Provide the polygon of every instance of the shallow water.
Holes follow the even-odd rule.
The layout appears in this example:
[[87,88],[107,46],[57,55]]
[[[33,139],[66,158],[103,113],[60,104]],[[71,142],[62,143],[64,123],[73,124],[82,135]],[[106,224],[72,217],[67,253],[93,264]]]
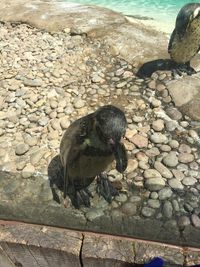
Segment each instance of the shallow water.
[[181,7],[188,3],[194,3],[198,1],[192,0],[189,1],[185,0],[175,0],[177,1],[171,0],[130,0],[64,0],[67,2],[74,2],[84,4],[89,4],[101,6],[109,8],[118,12],[120,12],[126,15],[146,17],[151,18],[155,20],[155,24],[160,22],[160,28],[164,30],[171,31],[173,28],[177,14]]

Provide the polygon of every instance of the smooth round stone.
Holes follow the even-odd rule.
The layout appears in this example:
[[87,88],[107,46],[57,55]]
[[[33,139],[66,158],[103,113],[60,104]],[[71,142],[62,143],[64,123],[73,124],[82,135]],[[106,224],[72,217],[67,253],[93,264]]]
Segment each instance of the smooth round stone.
[[150,197],[152,199],[158,199],[158,193],[156,192],[151,192]]
[[160,149],[164,152],[168,152],[171,151],[171,147],[168,145],[161,145]]
[[185,176],[183,172],[179,170],[173,169],[172,172],[175,178],[181,181]]
[[184,208],[187,212],[191,213],[193,211],[193,207],[188,203],[186,203],[184,204]]
[[58,119],[52,119],[51,124],[52,128],[55,130],[60,130],[61,129],[60,122]]
[[163,143],[167,141],[167,137],[163,134],[159,133],[154,133],[154,134],[150,136],[150,140],[154,143],[158,144]]
[[138,161],[134,159],[129,159],[128,161],[128,165],[126,171],[128,173],[130,173],[134,171],[138,168]]
[[162,176],[161,175],[157,170],[153,169],[148,169],[144,171],[144,176],[146,179],[155,178],[161,178]]
[[197,170],[195,171],[199,170],[199,164],[196,162],[191,162],[189,165],[189,167],[193,170]]
[[49,120],[49,118],[45,117],[41,118],[38,120],[38,122],[40,126],[44,126],[48,124]]
[[152,127],[154,130],[159,132],[163,130],[164,128],[164,121],[159,119],[160,120],[153,121],[152,126]]
[[129,215],[131,216],[136,214],[137,212],[137,205],[134,203],[126,203],[122,205],[121,210],[124,214]]
[[166,187],[162,189],[158,192],[158,196],[160,200],[164,200],[170,198],[171,197],[173,193],[171,189],[167,187]]
[[79,109],[85,106],[85,101],[81,99],[79,99],[74,102],[74,107],[77,109]]
[[104,214],[104,212],[102,208],[91,208],[85,215],[86,218],[90,221],[92,221],[99,217],[103,216]]
[[179,227],[183,229],[187,226],[190,225],[190,221],[189,217],[185,216],[181,216],[180,218],[179,216],[178,222],[177,222]]
[[182,153],[178,155],[178,158],[179,162],[184,163],[189,163],[193,161],[194,159],[194,155],[189,153]]
[[139,164],[138,165],[140,169],[146,170],[150,168],[150,165],[147,163],[143,161],[139,161]]
[[148,139],[145,137],[139,134],[135,134],[131,139],[131,142],[137,146],[139,148],[147,147],[148,145]]
[[29,149],[29,145],[24,143],[20,143],[22,144],[18,144],[15,149],[15,154],[21,156],[19,155],[24,155]]
[[175,152],[171,151],[170,153],[169,151],[169,154],[163,158],[163,162],[165,166],[169,167],[173,167],[177,166],[178,162],[178,157],[177,157]]
[[145,217],[152,217],[155,213],[155,209],[148,207],[143,207],[141,211],[141,214]]
[[156,147],[154,147],[150,149],[145,152],[148,157],[154,157],[160,155],[160,152],[158,148]]
[[118,172],[116,169],[112,169],[114,170],[109,171],[108,175],[110,175],[108,177],[111,182],[120,181],[123,179],[123,174]]
[[63,129],[67,129],[68,128],[70,124],[69,117],[67,116],[65,116],[60,119],[60,124],[62,128]]
[[115,197],[115,200],[119,202],[123,202],[127,201],[127,195],[125,194],[120,193],[119,195]]
[[158,191],[162,189],[164,186],[165,188],[165,182],[163,178],[150,178],[146,180],[145,185],[146,188],[151,191]]
[[176,109],[177,108],[170,108],[172,107],[166,109],[167,116],[168,115],[171,119],[176,121],[181,119],[182,117],[182,116],[181,112]]
[[52,100],[51,102],[50,100],[50,105],[52,109],[54,109],[58,107],[58,102],[54,100]]
[[175,130],[177,126],[177,122],[175,121],[166,121],[165,124],[166,130],[170,132],[174,131]]
[[191,153],[192,150],[191,150],[190,146],[189,146],[185,144],[181,144],[179,147],[178,151],[181,153]]
[[193,225],[198,228],[200,228],[200,217],[198,215],[194,214],[191,215],[191,220]]
[[184,164],[180,163],[182,164],[178,164],[177,169],[178,170],[183,172],[187,172],[188,170],[188,165]]
[[149,199],[147,202],[149,207],[156,209],[160,207],[160,201],[158,200],[153,199]]
[[173,179],[168,180],[168,183],[170,187],[176,190],[183,190],[184,188],[181,182],[177,179],[173,178]]
[[163,206],[163,211],[162,209],[163,215],[163,216],[169,219],[172,217],[173,213],[173,208],[171,202],[167,201],[166,201]]
[[182,184],[183,184],[187,186],[189,186],[194,185],[197,181],[195,178],[191,177],[185,177],[184,179],[183,177]]
[[157,161],[155,161],[154,166],[154,167],[161,175],[161,176],[169,179],[173,177],[173,175],[170,170],[167,169],[161,162]]
[[33,165],[29,164],[22,170],[22,177],[25,178],[29,178],[33,176],[35,172],[35,169]]
[[37,145],[38,141],[38,138],[33,136],[31,137],[32,136],[24,138],[24,142],[30,146],[32,147],[33,146]]
[[168,143],[171,148],[175,149],[179,147],[179,142],[176,140],[170,140]]
[[148,84],[148,87],[151,89],[155,90],[156,88],[156,81],[155,80],[151,80]]
[[189,122],[187,121],[182,121],[181,120],[180,125],[185,128],[189,126]]
[[141,197],[139,196],[131,196],[129,199],[130,202],[135,203],[136,202],[140,202],[141,201]]
[[178,201],[175,199],[173,201],[172,199],[172,204],[174,211],[178,212],[180,210]]
[[148,163],[148,159],[149,159],[144,152],[139,151],[136,155],[136,158],[140,161],[142,161]]

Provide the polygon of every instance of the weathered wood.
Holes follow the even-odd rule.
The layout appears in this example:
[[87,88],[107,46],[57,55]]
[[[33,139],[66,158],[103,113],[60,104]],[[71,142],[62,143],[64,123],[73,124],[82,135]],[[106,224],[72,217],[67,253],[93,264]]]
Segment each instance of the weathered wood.
[[0,267],[14,267],[14,265],[11,261],[3,251],[1,247],[0,248]]
[[49,227],[36,226],[32,225],[22,224],[16,224],[14,225],[0,225],[0,244],[5,256],[6,254],[8,258],[10,258],[14,265],[12,266],[25,267],[57,267],[55,266],[64,267],[69,266],[80,267],[79,255],[82,243],[82,234],[77,232],[73,232],[65,229],[61,229]]

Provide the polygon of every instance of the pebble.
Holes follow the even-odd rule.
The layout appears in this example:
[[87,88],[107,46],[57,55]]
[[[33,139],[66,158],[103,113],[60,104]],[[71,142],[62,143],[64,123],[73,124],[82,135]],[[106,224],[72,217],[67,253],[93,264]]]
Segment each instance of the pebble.
[[174,149],[178,148],[179,146],[179,142],[176,140],[170,140],[168,143],[171,148]]
[[191,150],[190,146],[189,146],[185,144],[181,144],[178,149],[179,152],[182,153],[191,153],[192,150]]
[[148,169],[144,171],[144,176],[146,179],[155,178],[161,178],[162,176],[161,175],[157,170],[153,169]]
[[147,217],[152,217],[155,213],[155,209],[148,207],[143,207],[141,211],[141,213],[143,216],[149,218]]
[[25,178],[29,178],[33,176],[35,172],[35,169],[33,165],[29,164],[28,163],[22,171],[22,177]]
[[145,137],[139,134],[136,134],[129,140],[139,148],[143,148],[148,146],[148,139]]
[[122,213],[126,214],[127,215],[132,216],[136,214],[137,212],[137,205],[134,203],[126,203],[122,205],[121,208]]
[[183,172],[179,170],[173,169],[172,172],[174,176],[177,180],[181,181],[185,176]]
[[167,131],[171,132],[175,130],[177,126],[177,122],[175,121],[167,121],[166,123],[165,121],[165,126]]
[[130,173],[134,171],[138,168],[138,161],[134,159],[129,159],[128,161],[128,165],[126,171],[126,173]]
[[24,143],[21,143],[17,145],[15,149],[16,156],[17,155],[19,155],[20,156],[25,154],[29,149],[29,145]]
[[34,80],[28,79],[24,79],[23,82],[25,86],[36,87],[42,86],[42,81],[39,79],[32,79]]
[[172,107],[166,109],[166,113],[172,120],[176,120],[177,121],[181,119],[182,117],[182,116],[181,112],[176,109],[177,108],[170,108]]
[[67,116],[65,116],[60,119],[60,124],[62,128],[63,129],[67,129],[69,127],[70,123],[69,117]]
[[179,162],[184,163],[189,163],[193,161],[194,159],[194,155],[189,153],[182,153],[178,155],[178,158]]
[[158,192],[158,197],[160,200],[164,200],[170,198],[171,197],[173,193],[171,189],[168,187],[166,187],[162,189]]
[[159,119],[160,120],[153,121],[152,126],[152,127],[154,130],[159,132],[163,130],[164,128],[164,121]]
[[154,157],[160,155],[160,152],[158,148],[156,147],[154,147],[150,149],[145,152],[148,157]]
[[182,184],[178,179],[173,178],[169,180],[168,179],[168,183],[170,187],[176,190],[183,190],[184,188]]
[[90,221],[92,221],[99,217],[103,216],[104,214],[104,212],[102,208],[90,208],[90,209],[87,213],[86,211],[85,217]]
[[173,209],[172,205],[170,201],[166,201],[163,206],[163,210],[162,210],[164,217],[168,218],[169,219],[172,217],[173,213]]
[[156,209],[160,207],[160,201],[158,200],[153,199],[149,199],[147,202],[149,207]]
[[191,215],[191,220],[193,225],[198,228],[200,228],[200,217],[198,215],[194,214]]
[[85,106],[85,101],[81,99],[77,99],[79,100],[74,101],[74,107],[77,109],[79,109]]
[[170,153],[169,151],[169,154],[163,158],[163,162],[165,166],[169,167],[173,167],[177,166],[178,162],[178,157],[177,157],[175,152],[171,151]]
[[151,135],[150,138],[150,139],[152,142],[157,144],[164,143],[167,141],[167,137],[163,134],[159,133],[155,133]]
[[163,178],[150,178],[146,180],[145,185],[146,188],[151,191],[158,191],[162,189],[164,186],[165,188],[165,182]]
[[164,166],[161,162],[157,161],[156,162],[155,160],[154,167],[161,175],[161,176],[169,179],[173,177],[173,175],[169,169]]
[[156,192],[151,192],[150,196],[151,198],[152,199],[158,199],[158,193]]
[[171,151],[171,147],[168,145],[161,145],[160,150],[164,152],[168,152]]
[[190,225],[190,221],[189,217],[182,215],[184,216],[182,216],[178,218],[178,222],[177,222],[179,227],[181,228],[179,229],[183,229],[187,226]]
[[184,179],[183,177],[182,183],[183,185],[190,186],[194,185],[197,181],[195,178],[191,177],[185,177]]
[[119,195],[115,197],[115,200],[119,202],[126,202],[127,200],[127,195],[122,193],[119,194]]

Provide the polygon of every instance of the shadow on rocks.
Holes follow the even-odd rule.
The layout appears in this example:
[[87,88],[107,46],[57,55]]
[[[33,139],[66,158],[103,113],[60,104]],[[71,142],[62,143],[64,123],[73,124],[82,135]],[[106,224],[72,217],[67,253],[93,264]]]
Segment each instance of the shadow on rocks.
[[57,192],[57,188],[58,189],[63,192],[64,188],[63,189],[64,185],[63,172],[64,172],[63,167],[61,163],[60,156],[58,155],[56,155],[51,161],[49,164],[48,169],[48,174],[50,185],[52,192],[53,198],[56,202],[61,203],[60,198]]
[[175,68],[176,64],[173,60],[169,59],[159,59],[151,61],[145,63],[141,66],[136,74],[137,77],[142,78],[146,78],[151,77],[151,76],[155,71],[162,70],[168,70],[172,71]]

